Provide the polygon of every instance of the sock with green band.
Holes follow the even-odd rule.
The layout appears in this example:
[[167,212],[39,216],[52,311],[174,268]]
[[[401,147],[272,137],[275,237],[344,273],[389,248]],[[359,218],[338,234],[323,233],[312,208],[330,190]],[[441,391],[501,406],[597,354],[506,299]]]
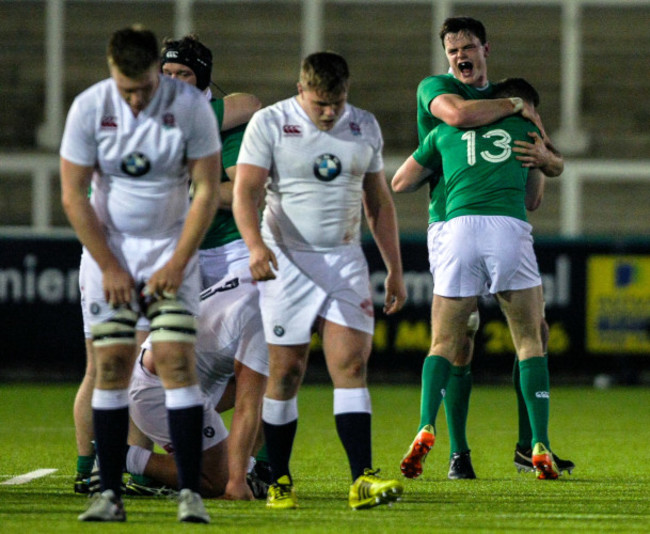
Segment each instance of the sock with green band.
[[[527,409],[526,403],[521,390],[520,371],[518,358],[515,356],[513,368],[513,383],[517,398],[518,428],[518,440],[517,444],[520,448],[527,449],[529,448],[532,441],[532,431]],[[544,358],[547,358],[548,354],[544,353]]]
[[446,419],[449,430],[450,440],[450,454],[469,451],[469,447],[466,434],[466,428],[472,384],[471,365],[464,366],[452,366],[444,400]]
[[547,359],[543,356],[529,358],[519,362],[521,390],[526,404],[532,431],[532,437],[531,444],[541,442],[548,448],[550,448],[548,433],[548,429],[550,405],[549,391],[550,385]]
[[516,393],[517,401],[518,427],[518,440],[517,444],[520,448],[527,449],[529,448],[532,440],[532,432],[526,404],[521,388],[520,375],[520,370],[518,358],[515,356],[512,375],[513,385]]
[[268,463],[269,461],[268,453],[266,448],[266,444],[264,444],[260,449],[256,456],[256,461],[260,462],[264,462]]
[[451,371],[451,364],[446,358],[434,355],[426,356],[423,366],[422,375],[420,416],[420,421],[419,430],[428,424],[433,425],[435,430],[435,420],[448,384]]
[[95,456],[94,455],[90,456],[77,456],[77,473],[85,477],[89,477],[91,475],[93,466],[95,460]]

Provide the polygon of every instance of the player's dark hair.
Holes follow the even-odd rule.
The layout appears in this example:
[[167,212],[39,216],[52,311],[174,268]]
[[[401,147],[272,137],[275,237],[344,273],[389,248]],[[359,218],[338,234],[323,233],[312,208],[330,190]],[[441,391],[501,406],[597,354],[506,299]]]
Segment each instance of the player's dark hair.
[[305,89],[314,90],[327,94],[339,94],[348,90],[349,80],[349,71],[347,63],[341,55],[333,52],[326,51],[311,54],[304,58],[301,65],[300,80]]
[[444,48],[445,45],[444,40],[446,35],[450,33],[454,34],[459,33],[467,33],[476,36],[483,46],[487,41],[486,31],[483,24],[479,20],[469,17],[459,16],[447,18],[444,22],[439,33],[439,35]]
[[122,74],[130,78],[135,78],[141,75],[158,62],[158,42],[154,33],[139,25],[136,25],[113,32],[109,41],[107,49],[107,55],[112,64],[115,65]]
[[200,42],[198,36],[194,34],[189,34],[178,40],[167,38],[163,41],[163,47],[161,51],[161,67],[166,63],[177,63],[182,64],[192,69],[197,79],[197,88],[204,91],[209,85],[211,80],[212,66],[212,51]]
[[524,101],[531,103],[536,107],[539,106],[540,100],[539,94],[533,86],[523,78],[506,78],[496,83],[495,86],[493,96],[496,98],[521,97]]

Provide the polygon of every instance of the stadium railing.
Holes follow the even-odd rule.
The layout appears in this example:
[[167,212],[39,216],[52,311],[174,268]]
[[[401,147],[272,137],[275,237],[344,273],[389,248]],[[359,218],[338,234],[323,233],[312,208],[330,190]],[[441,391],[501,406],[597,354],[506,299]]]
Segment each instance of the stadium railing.
[[[633,181],[650,183],[650,160],[605,160],[567,159],[564,172],[559,180],[560,224],[559,234],[563,237],[579,237],[584,231],[583,205],[584,187],[591,182],[614,181]],[[0,155],[0,175],[13,174],[27,174],[31,176],[31,221],[29,225],[17,226],[0,226],[0,233],[40,233],[63,234],[72,231],[67,228],[53,225],[53,202],[59,202],[58,194],[53,197],[53,180],[59,177],[59,157],[53,154],[31,153]],[[387,156],[385,162],[387,177],[391,177],[403,161],[403,157],[395,156]]]

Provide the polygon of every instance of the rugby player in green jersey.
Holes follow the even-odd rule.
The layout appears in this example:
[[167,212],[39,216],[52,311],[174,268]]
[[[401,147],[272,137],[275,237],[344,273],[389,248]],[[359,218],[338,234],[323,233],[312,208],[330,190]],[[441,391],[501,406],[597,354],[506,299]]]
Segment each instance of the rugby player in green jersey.
[[[533,106],[518,97],[508,96],[494,97],[494,88],[487,78],[487,59],[490,49],[483,23],[468,17],[454,17],[445,20],[440,35],[450,66],[449,74],[427,77],[419,84],[417,96],[418,133],[420,141],[441,122],[464,128],[487,124],[496,120],[519,113],[535,122],[543,134],[531,132],[528,139],[516,141],[513,150],[524,167],[539,168],[548,176],[557,176],[563,171],[563,159],[543,133],[543,126]],[[466,435],[466,425],[472,381],[470,362],[473,354],[474,337],[479,325],[478,309],[474,311],[468,323],[465,341],[455,359],[445,398],[445,408],[450,436],[450,461],[449,478],[475,478]],[[431,270],[433,275],[436,237],[445,216],[445,195],[439,183],[440,169],[423,180],[407,186],[393,182],[393,189],[398,192],[413,190],[428,181],[430,192],[428,242]],[[404,459],[403,472],[408,478],[416,478],[422,471],[422,463],[434,441],[434,430],[421,421],[420,428],[423,433],[415,439]],[[520,434],[515,453],[515,463],[518,468],[533,470],[529,448],[521,445],[529,440],[530,427],[522,396],[518,388],[518,365],[515,358],[515,374],[514,379],[520,413]],[[429,378],[435,373],[432,360],[425,359],[423,370],[423,402],[427,395]],[[561,467],[572,470],[574,464],[567,462]]]
[[[531,426],[532,463],[540,478],[556,478],[561,473],[548,441],[549,379],[543,344],[543,297],[540,278],[532,246],[531,226],[526,222],[526,209],[539,205],[543,184],[539,170],[522,166],[513,153],[516,140],[525,140],[534,126],[520,116],[512,116],[483,127],[461,129],[442,123],[435,127],[396,173],[393,183],[399,188],[413,186],[429,173],[442,167],[441,189],[446,199],[446,222],[439,231],[436,242],[434,301],[433,305],[431,362],[436,371],[429,376],[429,387],[423,394],[420,434],[432,434],[438,409],[449,384],[453,361],[464,345],[469,317],[475,309],[477,297],[488,291],[495,295],[508,320],[519,360],[521,389]],[[536,91],[523,79],[509,79],[500,84],[504,91],[520,95],[533,105],[539,101]],[[416,439],[410,450],[416,453],[423,450]],[[408,455],[401,466],[412,467]],[[529,185],[529,173],[533,177]]]

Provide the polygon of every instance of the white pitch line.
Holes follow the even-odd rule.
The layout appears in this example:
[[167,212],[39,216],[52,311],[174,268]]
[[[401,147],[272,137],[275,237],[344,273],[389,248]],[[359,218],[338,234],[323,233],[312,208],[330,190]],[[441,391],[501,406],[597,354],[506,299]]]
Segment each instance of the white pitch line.
[[16,485],[25,484],[31,482],[32,480],[46,476],[57,471],[57,469],[39,469],[34,471],[14,477],[5,481],[0,483],[2,485]]

